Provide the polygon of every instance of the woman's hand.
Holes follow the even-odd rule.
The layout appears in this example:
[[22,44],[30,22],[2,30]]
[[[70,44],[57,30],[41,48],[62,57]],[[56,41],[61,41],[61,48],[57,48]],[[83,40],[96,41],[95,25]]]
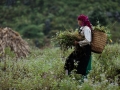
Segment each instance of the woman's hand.
[[74,44],[77,45],[78,43],[78,41],[75,41]]

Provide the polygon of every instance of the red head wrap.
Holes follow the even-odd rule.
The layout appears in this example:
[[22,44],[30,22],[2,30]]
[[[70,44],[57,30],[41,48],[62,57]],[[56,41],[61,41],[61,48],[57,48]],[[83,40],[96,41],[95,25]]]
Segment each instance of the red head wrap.
[[79,15],[77,19],[77,20],[81,20],[83,22],[82,25],[83,26],[88,26],[92,31],[92,26],[87,16],[86,16],[82,14],[83,15]]

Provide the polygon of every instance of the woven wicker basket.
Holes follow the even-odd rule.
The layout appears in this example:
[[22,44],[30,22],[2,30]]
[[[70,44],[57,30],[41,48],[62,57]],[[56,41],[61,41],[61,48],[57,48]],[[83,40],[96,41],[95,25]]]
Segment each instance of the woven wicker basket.
[[103,52],[101,51],[103,51],[106,44],[107,39],[107,35],[103,32],[98,30],[93,30],[92,33],[92,37],[91,48],[92,52],[99,53],[99,54]]

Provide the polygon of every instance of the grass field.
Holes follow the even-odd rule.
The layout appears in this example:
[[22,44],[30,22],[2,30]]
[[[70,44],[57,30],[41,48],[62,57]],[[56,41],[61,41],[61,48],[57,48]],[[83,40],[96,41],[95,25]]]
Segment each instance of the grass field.
[[[87,79],[84,79],[84,83],[81,83],[81,79],[80,75],[74,74],[70,77],[65,75],[64,73],[64,69],[63,69],[65,61],[65,58],[71,53],[72,49],[64,53],[58,48],[60,47],[50,47],[43,49],[32,48],[31,53],[28,57],[16,60],[16,59],[12,57],[15,55],[8,54],[6,58],[0,61],[0,90],[120,90],[120,45],[118,44],[114,44],[110,45],[108,44],[105,48],[104,52],[102,53],[100,58],[99,59],[99,54],[92,53],[92,69],[90,73],[89,74]],[[78,79],[73,79],[76,78]]]

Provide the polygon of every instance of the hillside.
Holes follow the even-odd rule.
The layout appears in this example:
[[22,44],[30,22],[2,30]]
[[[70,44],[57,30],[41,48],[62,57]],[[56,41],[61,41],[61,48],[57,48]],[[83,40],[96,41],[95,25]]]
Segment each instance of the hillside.
[[0,3],[0,11],[1,9],[0,18],[0,27],[10,27],[14,30],[19,31],[23,38],[29,38],[39,42],[39,46],[44,44],[45,39],[51,37],[57,32],[61,30],[65,30],[70,28],[74,29],[78,27],[76,20],[77,16],[80,14],[84,14],[88,15],[93,25],[96,25],[97,20],[98,21],[103,25],[107,26],[110,28],[113,35],[112,37],[114,42],[119,41],[119,36],[120,36],[118,32],[120,27],[120,1],[118,0],[111,0],[107,1],[101,0],[72,0],[74,1],[68,0],[58,0],[60,1],[52,0],[28,0],[1,0]]

